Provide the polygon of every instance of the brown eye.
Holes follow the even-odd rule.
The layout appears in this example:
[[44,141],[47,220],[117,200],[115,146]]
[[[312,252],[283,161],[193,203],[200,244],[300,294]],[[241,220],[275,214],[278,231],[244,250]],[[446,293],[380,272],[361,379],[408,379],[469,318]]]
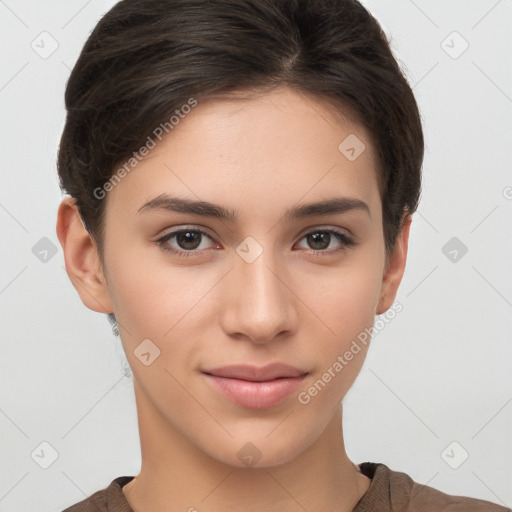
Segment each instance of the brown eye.
[[[173,231],[167,234],[158,240],[157,241],[158,245],[165,251],[181,256],[188,257],[196,254],[204,249],[196,250],[199,248],[204,237],[211,238],[207,233],[202,230],[195,228],[197,229],[182,229]],[[167,243],[174,238],[175,242],[178,247],[177,249],[174,248]]]
[[181,249],[190,250],[195,250],[200,244],[202,235],[192,231],[183,231],[175,234],[177,244],[179,245]]
[[[307,234],[302,238],[306,240],[308,246],[313,250],[310,252],[324,253],[331,254],[335,252],[342,251],[348,248],[357,245],[355,241],[343,233],[333,230],[319,230],[317,231],[313,231]],[[337,249],[327,250],[333,241],[337,241],[342,245]]]

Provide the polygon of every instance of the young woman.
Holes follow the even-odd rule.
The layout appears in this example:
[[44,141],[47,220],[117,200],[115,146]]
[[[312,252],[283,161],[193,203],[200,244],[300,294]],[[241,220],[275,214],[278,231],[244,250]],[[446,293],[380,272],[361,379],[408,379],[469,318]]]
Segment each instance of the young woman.
[[58,169],[65,197],[58,211],[57,232],[64,251],[67,273],[85,305],[115,321],[133,374],[142,456],[140,474],[115,478],[107,487],[65,511],[245,511],[429,511],[453,510],[498,512],[508,510],[485,500],[448,495],[377,462],[354,463],[348,458],[343,440],[342,401],[363,365],[375,316],[391,310],[404,271],[411,220],[419,202],[424,144],[417,103],[376,20],[356,0],[123,0],[106,13],[89,37],[72,72],[66,89],[67,118],[59,149]]

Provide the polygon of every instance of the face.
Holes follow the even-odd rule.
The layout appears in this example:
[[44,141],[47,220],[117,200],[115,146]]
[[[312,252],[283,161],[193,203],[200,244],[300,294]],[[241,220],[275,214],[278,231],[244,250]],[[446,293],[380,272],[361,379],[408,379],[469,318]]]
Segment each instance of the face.
[[[104,266],[106,295],[117,319],[124,349],[133,372],[139,411],[214,459],[235,466],[243,466],[245,454],[257,456],[261,467],[287,462],[312,445],[321,436],[362,367],[368,346],[359,342],[359,351],[350,358],[344,357],[360,334],[373,325],[375,315],[388,308],[397,288],[387,288],[381,206],[376,171],[376,158],[369,133],[359,124],[332,114],[332,107],[284,87],[259,97],[201,102],[128,174],[106,195]],[[259,368],[278,362],[298,369],[302,377],[282,379],[280,384],[232,386],[233,379],[213,378],[203,372],[231,365],[252,365]],[[212,203],[225,211],[225,217],[201,215],[201,209],[188,213],[171,210],[176,203],[152,200],[165,197]],[[300,210],[304,215],[284,215],[302,206],[336,200],[339,208]],[[385,292],[388,303],[384,310],[381,300]]]

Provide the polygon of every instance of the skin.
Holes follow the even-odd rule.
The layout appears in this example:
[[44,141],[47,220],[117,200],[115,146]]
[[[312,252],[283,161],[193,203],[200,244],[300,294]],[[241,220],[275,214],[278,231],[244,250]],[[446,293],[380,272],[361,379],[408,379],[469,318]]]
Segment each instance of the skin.
[[[365,346],[307,405],[301,404],[294,392],[274,408],[252,409],[236,405],[212,388],[200,370],[229,364],[248,363],[261,366],[278,360],[310,372],[298,391],[309,389],[363,331],[392,305],[405,268],[410,216],[398,237],[394,249],[386,261],[382,224],[382,206],[377,183],[376,158],[369,132],[347,115],[333,114],[333,108],[326,103],[282,86],[259,96],[200,102],[142,162],[107,194],[104,265],[70,198],[64,198],[58,210],[57,233],[63,248],[67,273],[85,305],[93,311],[116,314],[124,349],[133,372],[143,462],[139,475],[122,489],[134,511],[221,511],[226,509],[250,511],[351,511],[372,483],[347,456],[343,438],[341,402],[360,371],[369,346]],[[165,192],[186,199],[209,201],[237,211],[240,218],[232,225],[222,220],[166,211],[136,212],[145,202]],[[354,197],[367,202],[371,214],[358,210],[290,221],[282,220],[283,211],[300,203],[314,202],[336,196]],[[155,240],[177,228],[204,229],[210,237],[196,236],[196,246],[179,244],[177,237],[166,242],[177,251],[201,251],[187,259],[164,251]],[[357,239],[357,245],[328,255],[320,252],[344,247],[334,236],[322,246],[305,236],[322,228],[336,229]],[[366,150],[352,162],[337,147],[351,133],[366,143]],[[146,367],[133,353],[143,339],[150,339],[160,350],[160,356]],[[247,236],[253,237],[264,252],[250,264],[235,251]],[[236,454],[250,441],[262,457],[248,468]]]

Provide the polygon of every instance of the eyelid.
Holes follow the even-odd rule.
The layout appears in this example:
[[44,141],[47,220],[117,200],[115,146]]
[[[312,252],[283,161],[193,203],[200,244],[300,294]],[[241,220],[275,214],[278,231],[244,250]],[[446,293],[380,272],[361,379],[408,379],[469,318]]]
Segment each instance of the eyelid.
[[351,238],[355,240],[356,236],[347,228],[343,228],[339,226],[329,225],[320,225],[318,226],[310,226],[301,231],[298,237],[300,239],[307,234],[312,232],[331,231],[335,231],[346,236]]
[[[172,226],[163,231],[163,233],[156,236],[154,241],[156,241],[170,234],[186,230],[201,232],[213,240],[216,237],[209,232],[209,228],[199,225],[184,225]],[[299,240],[306,235],[314,231],[320,231],[333,230],[352,238],[357,242],[357,236],[352,233],[352,231],[347,228],[333,225],[320,225],[316,226],[310,226],[302,230],[297,236]]]
[[164,230],[159,234],[155,238],[155,242],[169,235],[174,234],[178,232],[185,231],[190,230],[188,231],[200,232],[205,235],[212,239],[216,238],[207,230],[209,229],[200,225],[178,225],[174,226],[168,228]]

